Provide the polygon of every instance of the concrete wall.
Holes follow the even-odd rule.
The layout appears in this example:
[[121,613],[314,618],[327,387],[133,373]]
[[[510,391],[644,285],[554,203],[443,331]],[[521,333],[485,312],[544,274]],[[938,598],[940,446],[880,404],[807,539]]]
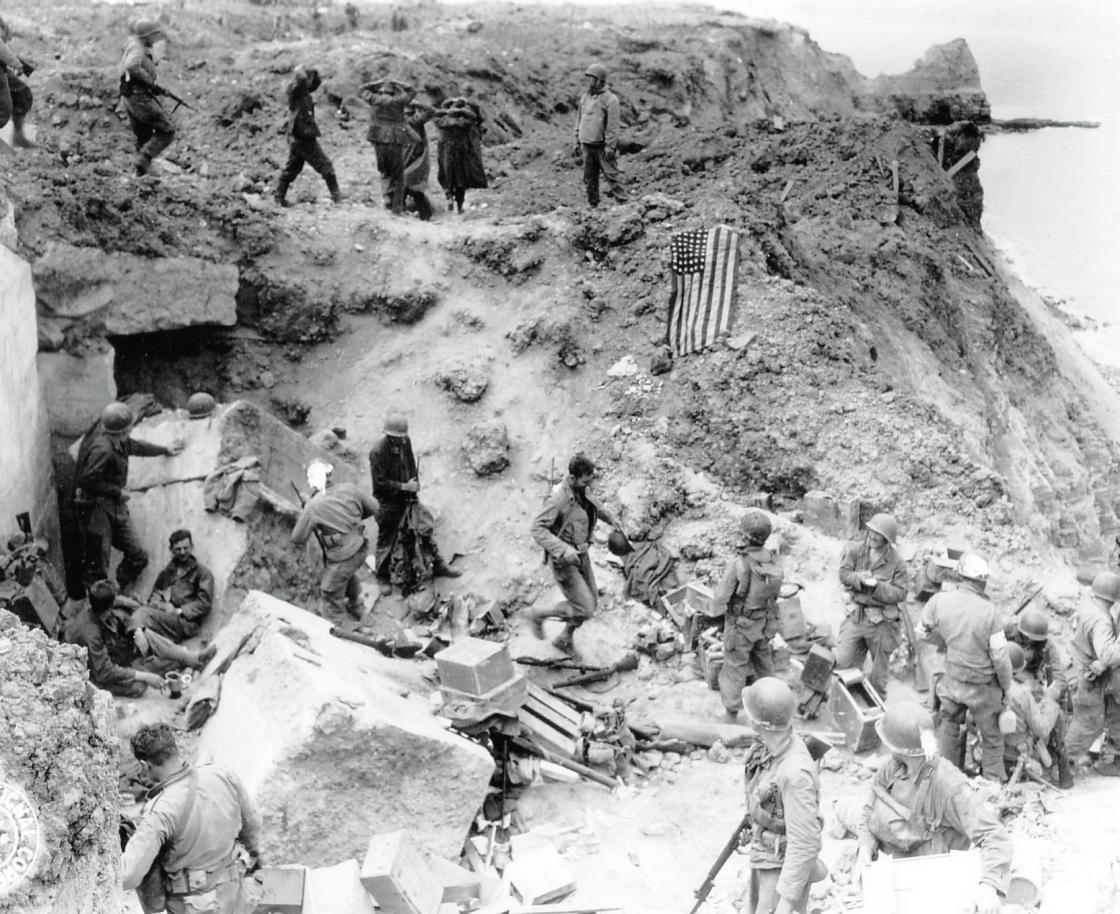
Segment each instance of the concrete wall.
[[6,541],[7,534],[16,530],[15,515],[26,510],[31,513],[34,530],[58,545],[58,510],[51,465],[48,421],[37,370],[37,320],[31,270],[29,265],[5,247],[0,247],[0,430],[0,538]]

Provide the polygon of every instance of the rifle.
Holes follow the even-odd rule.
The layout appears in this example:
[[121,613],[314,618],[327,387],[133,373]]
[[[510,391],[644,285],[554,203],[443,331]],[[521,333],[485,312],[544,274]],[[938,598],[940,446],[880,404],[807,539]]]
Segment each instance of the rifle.
[[[712,890],[716,877],[740,844],[743,833],[751,829],[752,822],[748,812],[737,826],[706,875],[705,880],[695,892],[696,902],[688,914],[696,914]],[[834,746],[811,733],[803,737],[807,748],[816,763]]]
[[1044,585],[1040,585],[1028,594],[1020,603],[1012,615],[1013,619],[1018,617],[1042,590]]
[[[318,528],[313,528],[313,532],[320,549],[324,564],[328,562],[325,546]],[[300,491],[293,481],[289,480],[291,486],[297,497],[301,509],[305,507],[306,503]]]
[[[165,88],[153,83],[139,83],[153,98],[166,97],[175,102],[171,112],[173,114],[181,105],[191,110],[197,110],[178,95]],[[135,87],[126,74],[122,74],[119,83],[119,94],[126,98],[131,97]]]

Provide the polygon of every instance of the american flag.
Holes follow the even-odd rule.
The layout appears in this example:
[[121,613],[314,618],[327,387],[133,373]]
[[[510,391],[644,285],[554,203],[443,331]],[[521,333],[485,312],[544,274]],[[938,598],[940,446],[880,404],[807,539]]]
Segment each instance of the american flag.
[[713,229],[684,232],[673,236],[670,242],[670,267],[673,277],[668,326],[669,345],[675,357],[702,350],[712,345],[719,336],[728,332],[730,328],[737,273],[739,232],[720,224]]

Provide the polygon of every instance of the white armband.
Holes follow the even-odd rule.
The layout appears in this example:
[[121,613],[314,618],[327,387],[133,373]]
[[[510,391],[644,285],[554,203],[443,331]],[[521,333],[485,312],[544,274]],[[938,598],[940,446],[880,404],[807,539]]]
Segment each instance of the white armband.
[[992,651],[1001,650],[1006,650],[1007,646],[1007,641],[1004,631],[1001,630],[990,635],[989,640],[989,646]]

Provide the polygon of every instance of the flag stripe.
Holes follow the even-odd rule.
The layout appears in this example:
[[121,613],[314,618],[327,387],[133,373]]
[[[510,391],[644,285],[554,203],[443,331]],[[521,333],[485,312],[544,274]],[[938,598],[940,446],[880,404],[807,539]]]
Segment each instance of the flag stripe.
[[730,329],[738,269],[738,249],[739,232],[722,225],[707,231],[687,232],[673,237],[670,244],[672,280],[667,332],[668,342],[675,356],[684,355],[707,348]]

